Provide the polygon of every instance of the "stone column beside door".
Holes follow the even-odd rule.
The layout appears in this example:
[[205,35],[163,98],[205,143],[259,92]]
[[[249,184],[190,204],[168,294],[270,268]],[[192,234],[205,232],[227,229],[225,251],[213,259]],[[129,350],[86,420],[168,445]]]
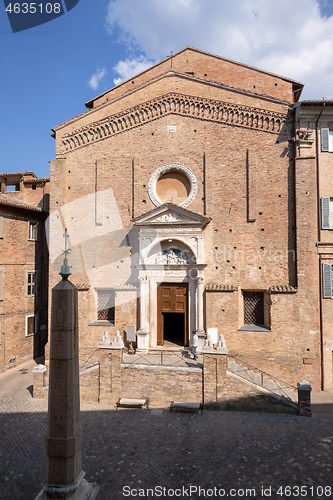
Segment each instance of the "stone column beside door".
[[149,349],[149,330],[148,307],[149,289],[149,285],[148,280],[146,276],[141,275],[139,276],[140,284],[140,295],[139,299],[140,303],[140,328],[136,331],[137,337],[137,352],[147,353]]
[[204,345],[206,334],[204,327],[204,278],[200,276],[197,279],[197,328],[196,332],[198,336],[198,351],[202,350]]

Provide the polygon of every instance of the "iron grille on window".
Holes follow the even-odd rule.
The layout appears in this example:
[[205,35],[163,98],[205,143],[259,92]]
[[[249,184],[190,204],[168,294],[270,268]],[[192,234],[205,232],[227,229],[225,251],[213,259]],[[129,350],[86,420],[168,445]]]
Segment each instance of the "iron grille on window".
[[106,290],[97,290],[97,303],[98,307],[97,318],[99,320],[109,321],[110,323],[114,323],[115,318],[114,295],[114,291]]
[[259,325],[263,326],[265,324],[264,317],[264,292],[244,292],[244,324],[248,324]]

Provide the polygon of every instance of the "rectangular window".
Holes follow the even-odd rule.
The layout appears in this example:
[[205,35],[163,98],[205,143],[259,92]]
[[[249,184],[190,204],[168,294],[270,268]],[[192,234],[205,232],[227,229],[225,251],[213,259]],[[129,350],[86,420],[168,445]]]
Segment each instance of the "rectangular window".
[[27,295],[37,295],[37,290],[36,281],[37,273],[35,272],[28,272],[27,281]]
[[264,301],[264,292],[244,292],[243,299],[244,297],[244,325],[250,325],[265,326]]
[[107,321],[114,324],[115,320],[115,294],[114,290],[104,289],[102,290],[97,290],[97,319],[103,321]]
[[322,129],[321,130],[321,150],[324,152],[333,152],[333,131],[328,128],[324,128]]
[[26,336],[30,336],[35,334],[35,327],[36,325],[35,316],[26,316]]
[[20,185],[19,183],[15,183],[13,184],[6,184],[6,192],[16,192],[20,191]]
[[322,197],[321,200],[321,228],[324,229],[333,229],[333,198],[327,197]]
[[322,278],[323,294],[323,298],[332,298],[332,267],[330,264],[324,263],[322,265]]
[[37,239],[37,231],[38,223],[36,222],[29,222],[29,240],[33,240],[36,241]]

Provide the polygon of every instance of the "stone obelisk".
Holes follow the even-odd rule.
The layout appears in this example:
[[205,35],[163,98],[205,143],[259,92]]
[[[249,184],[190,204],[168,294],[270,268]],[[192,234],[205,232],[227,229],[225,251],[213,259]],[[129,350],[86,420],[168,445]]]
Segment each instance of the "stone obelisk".
[[47,466],[46,481],[36,500],[57,499],[84,500],[95,500],[98,490],[97,485],[88,483],[84,478],[85,474],[82,469],[82,454],[81,447],[82,435],[80,419],[78,336],[78,290],[68,279],[70,272],[67,256],[70,250],[67,249],[67,230],[65,230],[65,251],[64,264],[60,267],[62,279],[52,290],[50,354],[50,366],[48,412],[48,423],[46,443]]

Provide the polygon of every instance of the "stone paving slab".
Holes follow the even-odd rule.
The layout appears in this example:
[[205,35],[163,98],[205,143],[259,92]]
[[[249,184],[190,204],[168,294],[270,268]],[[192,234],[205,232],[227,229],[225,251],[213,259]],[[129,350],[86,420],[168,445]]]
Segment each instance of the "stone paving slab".
[[[123,495],[133,489],[139,498],[139,489],[154,488],[158,486],[175,489],[184,488],[184,495],[179,498],[203,498],[197,494],[187,495],[190,487],[236,489],[255,488],[256,495],[251,498],[288,498],[275,494],[279,486],[304,486],[316,488],[320,486],[333,486],[332,469],[333,423],[331,418],[315,416],[311,418],[296,416],[234,412],[205,412],[195,415],[153,411],[127,410],[117,411],[95,403],[81,403],[83,433],[83,466],[88,481],[100,484],[99,500],[134,498],[133,492],[128,496]],[[0,500],[21,500],[34,499],[38,492],[45,473],[44,438],[46,433],[47,401],[23,397],[2,396],[0,400],[2,436],[0,446]],[[261,486],[267,488],[272,486],[275,493],[268,497],[261,495]],[[301,498],[333,498],[333,496],[320,496],[309,495]],[[149,498],[162,498],[151,494]],[[233,498],[245,498],[243,494]]]
[[[178,498],[204,498],[203,491],[190,494],[190,487],[202,488],[214,493],[214,488],[225,490],[224,498],[267,498],[277,499],[296,498],[322,499],[333,498],[333,494],[319,487],[333,487],[332,461],[333,453],[333,392],[313,394],[313,418],[290,415],[236,412],[214,412],[204,411],[200,414],[172,413],[168,410],[125,410],[119,411],[97,403],[81,402],[81,413],[83,432],[83,466],[88,481],[98,483],[101,488],[96,500],[115,500],[129,498],[176,498],[168,491],[165,496],[152,495],[153,491],[147,493],[147,488],[165,487],[177,490]],[[47,417],[47,400],[32,399],[28,389],[32,382],[32,369],[36,363],[30,362],[0,375],[0,500],[33,500],[39,492],[45,475],[46,459],[44,452]],[[276,494],[280,486],[293,488],[305,486],[306,496],[290,495],[288,489]],[[205,498],[223,498],[208,494]],[[262,487],[266,488],[266,496],[262,492]],[[233,489],[240,491],[235,495]]]

